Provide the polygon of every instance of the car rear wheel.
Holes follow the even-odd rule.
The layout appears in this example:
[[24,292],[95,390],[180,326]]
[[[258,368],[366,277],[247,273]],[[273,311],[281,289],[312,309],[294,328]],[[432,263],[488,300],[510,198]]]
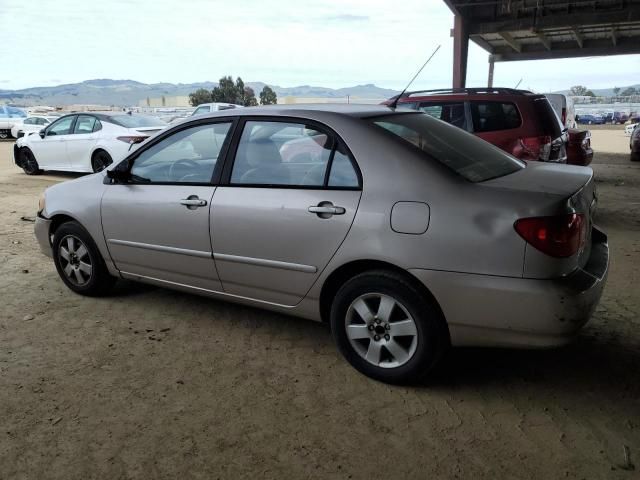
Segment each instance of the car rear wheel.
[[55,266],[62,280],[70,289],[79,294],[89,296],[99,296],[107,294],[117,279],[110,275],[103,259],[97,247],[88,232],[78,222],[66,222],[55,231],[53,242],[53,250]]
[[39,167],[39,165],[33,153],[27,148],[22,148],[19,152],[20,159],[20,163],[22,167],[24,172],[28,175],[36,175],[42,173],[42,171]]
[[99,172],[103,170],[107,167],[112,164],[113,161],[110,155],[106,151],[102,150],[98,150],[93,154],[92,159],[92,168],[94,172]]
[[355,276],[344,284],[336,295],[331,308],[331,320],[332,334],[341,353],[354,368],[371,378],[390,383],[408,383],[421,380],[430,372],[449,345],[447,329],[439,310],[428,298],[403,276],[389,271],[371,271]]

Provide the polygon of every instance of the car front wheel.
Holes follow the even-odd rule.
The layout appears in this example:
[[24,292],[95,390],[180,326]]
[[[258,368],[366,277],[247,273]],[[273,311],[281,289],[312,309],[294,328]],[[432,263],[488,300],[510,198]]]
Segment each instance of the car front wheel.
[[106,151],[102,150],[98,150],[93,154],[92,159],[92,168],[94,172],[99,172],[103,170],[107,167],[112,164],[113,161],[111,157]]
[[22,148],[19,152],[20,160],[20,164],[27,175],[37,175],[43,172],[42,171],[33,153],[27,148]]
[[89,296],[101,296],[108,292],[115,282],[115,278],[110,275],[103,259],[97,247],[88,232],[78,222],[66,222],[55,231],[53,242],[53,254],[55,265],[59,275],[63,281],[70,289],[79,294]]
[[331,308],[331,320],[332,334],[341,353],[353,367],[369,377],[388,383],[408,383],[422,380],[435,365],[449,345],[448,330],[439,310],[425,295],[403,276],[389,271],[371,271],[355,276],[344,284],[336,295]]

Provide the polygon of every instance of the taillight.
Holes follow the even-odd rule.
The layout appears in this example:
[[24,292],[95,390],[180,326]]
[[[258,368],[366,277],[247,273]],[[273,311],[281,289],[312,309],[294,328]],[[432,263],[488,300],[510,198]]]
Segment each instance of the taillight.
[[562,258],[571,256],[578,252],[585,242],[587,225],[583,214],[567,214],[567,215],[525,218],[517,220],[514,225],[516,231],[525,241],[537,249],[550,256]]
[[520,153],[515,155],[522,160],[531,160],[548,161],[550,156],[552,140],[550,136],[537,136],[535,137],[527,137],[518,139]]
[[116,139],[122,141],[129,144],[135,144],[140,143],[147,139],[149,137],[147,136],[120,136]]
[[563,108],[562,111],[562,125],[565,126],[566,124],[566,108]]

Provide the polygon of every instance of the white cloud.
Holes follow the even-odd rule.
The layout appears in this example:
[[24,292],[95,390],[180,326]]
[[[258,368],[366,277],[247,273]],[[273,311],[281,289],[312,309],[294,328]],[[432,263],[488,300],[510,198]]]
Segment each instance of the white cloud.
[[[54,79],[67,83],[93,78],[126,78],[147,82],[188,82],[219,79],[223,74],[240,75],[246,80],[289,86],[307,84],[337,87],[366,83],[401,89],[437,45],[442,43],[442,48],[413,86],[417,88],[445,87],[451,85],[452,41],[449,32],[453,22],[452,15],[442,0],[371,0],[367,1],[353,0],[247,0],[240,2],[217,0],[150,0],[104,1],[60,0],[32,5],[20,0],[0,0],[0,43],[3,47],[2,68],[3,88],[17,88],[58,83]],[[636,83],[640,56],[496,64],[495,85],[513,86],[523,77],[522,86],[541,90],[558,89],[579,83],[593,88]],[[469,56],[468,81],[469,86],[485,86],[488,66],[486,53],[472,43]]]

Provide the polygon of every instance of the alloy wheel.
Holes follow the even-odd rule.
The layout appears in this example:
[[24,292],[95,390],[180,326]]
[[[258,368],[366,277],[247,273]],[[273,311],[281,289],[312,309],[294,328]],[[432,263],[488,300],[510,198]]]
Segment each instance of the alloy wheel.
[[352,302],[347,311],[345,321],[346,335],[353,349],[370,364],[383,368],[394,368],[406,364],[413,356],[416,350],[418,341],[418,332],[414,318],[402,304],[390,295],[378,293],[368,293],[358,297]]
[[65,275],[70,282],[77,286],[85,286],[91,279],[93,268],[92,261],[87,248],[83,242],[77,237],[73,235],[66,235],[60,242],[58,250],[58,254],[60,265]]

